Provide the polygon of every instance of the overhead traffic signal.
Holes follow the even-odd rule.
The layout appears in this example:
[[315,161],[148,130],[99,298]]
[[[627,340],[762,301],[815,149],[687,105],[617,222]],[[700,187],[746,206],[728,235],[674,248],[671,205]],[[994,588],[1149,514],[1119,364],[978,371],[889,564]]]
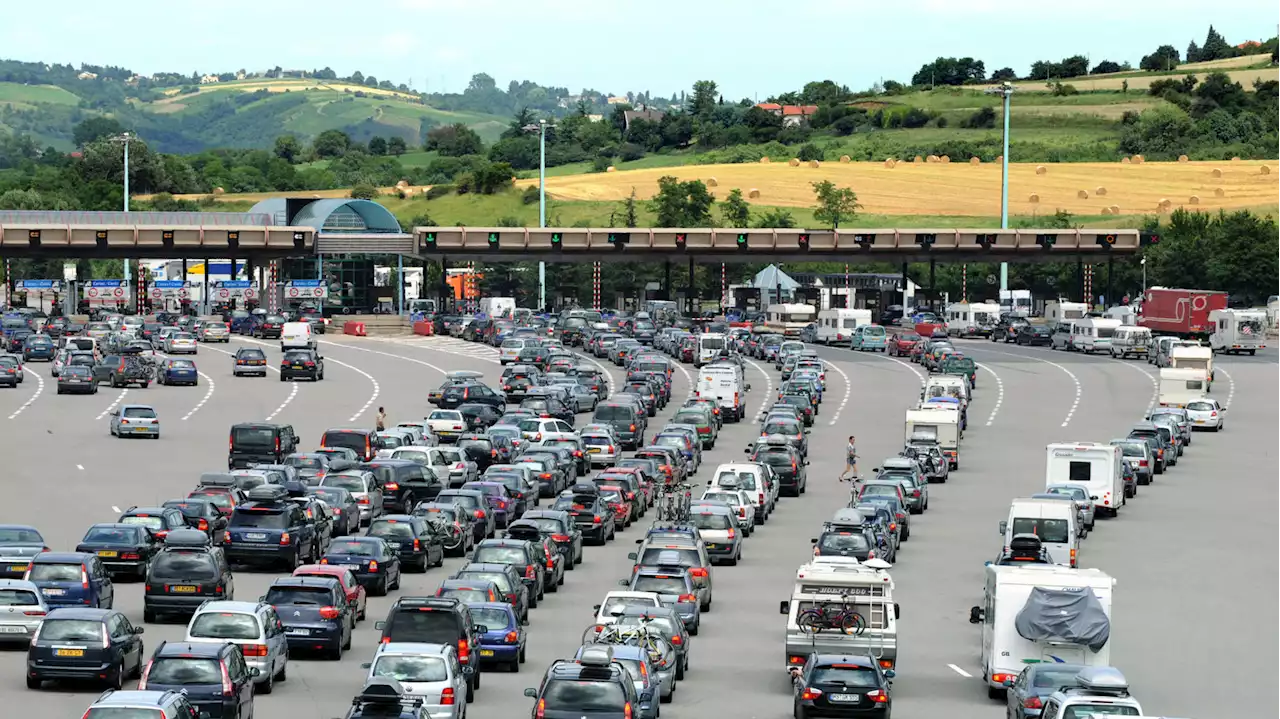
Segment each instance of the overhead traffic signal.
[[227,231],[227,240],[229,247],[233,248],[237,248],[239,243],[239,231]]
[[1139,236],[1140,242],[1139,241],[1140,246],[1148,246],[1160,244],[1160,238],[1159,234],[1150,232],[1141,232]]
[[491,249],[498,249],[500,242],[500,238],[499,233],[495,232],[490,232],[487,236],[487,240],[488,244]]
[[[162,230],[162,245],[167,248],[171,248],[174,243],[174,239],[175,235],[173,230]],[[107,231],[101,230],[96,233],[97,241],[100,247],[105,247],[107,239]],[[295,240],[295,245],[297,244]]]
[[1045,249],[1049,249],[1055,245],[1057,236],[1056,234],[1045,233],[1045,234],[1036,234],[1036,243]]
[[936,240],[936,234],[931,233],[916,234],[917,243],[923,248],[927,249],[932,247]]
[[854,240],[857,245],[861,247],[869,247],[873,245],[875,241],[875,235],[871,234],[854,234]]
[[551,234],[551,243],[554,249],[560,249],[562,246],[562,233],[556,232]]
[[747,233],[738,233],[736,237],[736,242],[738,249],[743,250],[748,249],[748,237]]
[[1110,249],[1117,243],[1117,236],[1113,233],[1108,233],[1095,236],[1095,243],[1102,246],[1106,249]]
[[608,235],[608,242],[620,250],[623,245],[629,244],[630,234],[623,232],[610,232]]
[[810,237],[808,233],[802,233],[797,236],[797,240],[799,245],[801,249],[808,250],[810,247]]
[[41,231],[36,229],[28,231],[29,243],[30,247],[35,248],[39,248],[41,244]]
[[997,235],[993,234],[980,234],[976,236],[978,244],[985,249],[989,249],[997,242]]
[[427,232],[424,236],[424,242],[427,248],[433,250],[437,248],[437,236],[436,232]]
[[675,243],[678,249],[683,250],[687,248],[687,237],[685,233],[677,233],[675,236]]

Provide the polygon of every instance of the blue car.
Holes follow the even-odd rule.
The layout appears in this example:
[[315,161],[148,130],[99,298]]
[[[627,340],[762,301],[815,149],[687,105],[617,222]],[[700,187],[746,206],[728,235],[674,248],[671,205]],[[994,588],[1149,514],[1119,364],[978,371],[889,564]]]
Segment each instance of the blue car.
[[56,348],[51,338],[45,335],[31,335],[25,340],[22,353],[25,361],[47,361],[52,362],[56,354]]
[[113,606],[114,586],[103,565],[96,555],[82,552],[44,552],[33,557],[25,578],[37,586],[50,607],[88,607],[109,609]]
[[165,385],[187,385],[196,386],[199,382],[199,375],[195,364],[192,360],[171,358],[164,361],[160,366],[157,375],[157,383]]
[[518,617],[514,606],[506,602],[467,602],[473,623],[486,629],[479,637],[478,655],[482,666],[499,664],[507,666],[510,671],[518,671],[518,665],[525,662],[527,634]]
[[347,601],[345,591],[337,577],[296,576],[274,580],[262,600],[274,607],[283,625],[290,651],[311,650],[323,652],[329,659],[340,660],[344,650],[349,649],[356,620],[354,607]]

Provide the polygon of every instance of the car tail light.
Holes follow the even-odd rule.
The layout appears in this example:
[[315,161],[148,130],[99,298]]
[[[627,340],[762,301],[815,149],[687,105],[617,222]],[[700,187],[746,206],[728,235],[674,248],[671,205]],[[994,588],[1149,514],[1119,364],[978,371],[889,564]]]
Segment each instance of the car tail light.
[[465,663],[469,663],[470,657],[470,648],[469,641],[466,637],[458,639],[458,653],[459,661]]
[[545,699],[539,699],[536,706],[535,715],[535,719],[545,719]]
[[1017,675],[1013,674],[999,673],[995,673],[991,675],[991,684],[996,685],[1003,685],[1007,681],[1015,680]]
[[599,515],[594,515],[593,518],[593,524],[602,524],[603,518]]
[[1023,699],[1022,704],[1023,708],[1028,709],[1043,709],[1043,703],[1040,697],[1034,695]]
[[370,504],[370,500],[368,496],[364,496],[357,498],[357,503],[366,505]]
[[83,589],[88,590],[89,588],[89,584],[86,567],[83,565],[81,565],[81,580]]
[[629,430],[633,432],[636,431],[636,426],[635,424],[631,424]]
[[1145,460],[1140,460],[1138,464],[1139,464],[1140,467],[1147,467],[1148,465],[1148,461],[1144,459]]
[[340,617],[340,612],[336,607],[330,606],[326,606],[319,609],[319,616],[324,619],[336,619]]
[[487,515],[483,510],[477,510],[474,512],[474,516],[479,519],[485,519]]
[[[633,719],[633,713],[632,704],[629,702],[624,705],[624,719]],[[643,663],[641,666],[643,667]]]
[[263,644],[251,644],[249,645],[242,645],[241,647],[243,655],[247,657],[268,657],[268,647]]
[[398,483],[390,482],[385,485],[385,489],[393,491],[398,491],[399,487]]
[[921,490],[917,489],[912,491],[912,496],[915,497],[921,497],[922,493],[921,494]]
[[690,570],[690,576],[698,578],[704,578],[708,577],[708,570],[705,568],[698,567],[700,568],[694,568]]
[[697,596],[693,594],[683,594],[678,597],[678,602],[688,603],[697,602],[698,600]]
[[731,540],[735,538],[736,537],[736,533],[734,529],[731,528],[727,530],[727,538]]
[[137,553],[127,552],[121,554],[119,558],[126,560],[136,560],[141,559],[141,555]]
[[898,527],[896,522],[892,522],[894,523],[890,523],[889,527],[890,531],[896,531]]
[[208,531],[209,527],[207,520],[203,519],[199,519],[197,526],[197,529],[203,531]]
[[282,545],[287,545],[291,543],[291,535],[287,532],[282,532],[279,543]]
[[875,703],[880,704],[887,703],[889,699],[883,690],[876,689],[865,693],[865,697]]
[[454,705],[455,701],[454,690],[452,687],[446,687],[441,691],[440,705]]
[[232,536],[230,531],[224,531],[223,540],[224,544],[230,544],[232,541]]
[[420,539],[416,538],[413,541],[413,551],[418,552],[416,551],[421,551],[421,544]]
[[758,499],[759,503],[763,506],[765,502],[765,496],[763,492],[759,492],[761,493],[758,493]]
[[824,693],[819,689],[810,687],[806,687],[803,691],[800,698],[806,701],[813,701]]
[[1075,568],[1077,564],[1077,549],[1070,549],[1070,565]]
[[379,566],[377,560],[371,560],[369,563],[369,572],[374,573],[378,571]]

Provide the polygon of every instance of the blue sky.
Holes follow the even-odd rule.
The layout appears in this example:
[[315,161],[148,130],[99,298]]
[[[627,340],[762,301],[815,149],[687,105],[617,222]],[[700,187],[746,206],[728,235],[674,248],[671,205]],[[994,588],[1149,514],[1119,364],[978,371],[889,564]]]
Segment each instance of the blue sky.
[[6,2],[0,30],[0,56],[14,59],[124,66],[136,71],[218,72],[265,68],[307,69],[330,66],[342,77],[355,70],[427,91],[461,91],[473,73],[488,72],[503,88],[511,79],[614,93],[645,90],[668,96],[700,79],[714,79],[728,98],[761,97],[799,87],[809,80],[832,79],[859,91],[882,79],[907,80],[922,64],[938,56],[971,56],[985,61],[988,72],[1007,65],[1024,75],[1033,61],[1081,54],[1133,64],[1160,44],[1170,43],[1183,52],[1190,41],[1202,42],[1211,23],[1232,43],[1275,36],[1280,15],[1276,0],[1230,0],[1214,3],[1184,0],[894,0],[793,0],[785,3],[715,0],[622,2],[611,0],[382,0],[360,3],[331,0],[216,0],[202,3],[144,0],[111,3],[65,0],[55,4]]

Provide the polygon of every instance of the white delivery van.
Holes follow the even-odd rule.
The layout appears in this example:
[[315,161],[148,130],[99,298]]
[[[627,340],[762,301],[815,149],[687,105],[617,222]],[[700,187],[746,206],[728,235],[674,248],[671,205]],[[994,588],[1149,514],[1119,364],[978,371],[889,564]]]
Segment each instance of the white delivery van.
[[1264,309],[1238,310],[1227,309],[1211,311],[1208,318],[1213,327],[1209,340],[1211,351],[1233,354],[1247,352],[1251,355],[1255,355],[1257,350],[1265,348],[1265,335],[1267,324],[1267,315]]
[[1096,509],[1114,517],[1125,503],[1122,450],[1119,446],[1090,442],[1048,444],[1046,448],[1046,462],[1045,485],[1068,484],[1084,487],[1095,503]]
[[984,605],[970,608],[970,622],[982,625],[982,650],[983,679],[992,698],[999,698],[1029,663],[1069,663],[1093,666],[1110,666],[1110,635],[1114,578],[1099,569],[1077,569],[1053,565],[1036,564],[1020,566],[987,565],[985,574]]
[[1052,564],[1077,567],[1082,530],[1074,503],[1050,499],[1018,498],[1011,502],[1008,518],[999,524],[999,531],[1003,538],[1003,545],[1007,551],[1013,539],[1016,535],[1031,534],[1038,537]]
[[982,337],[989,336],[992,328],[999,322],[1001,307],[996,303],[974,303],[962,302],[947,306],[945,313],[946,328],[949,335],[961,337]]
[[516,300],[512,297],[486,297],[479,300],[479,312],[491,318],[509,317],[516,308]]
[[1144,358],[1148,356],[1152,337],[1150,328],[1122,324],[1115,330],[1111,339],[1110,352],[1113,358],[1126,358],[1131,356]]
[[1121,320],[1115,319],[1092,317],[1086,317],[1071,322],[1072,346],[1075,350],[1090,354],[1097,352],[1110,352],[1112,339],[1116,331],[1121,325]]
[[1161,368],[1159,381],[1158,402],[1160,407],[1185,407],[1191,403],[1206,399],[1208,389],[1203,370],[1195,369]]
[[283,324],[281,335],[281,350],[296,349],[315,349],[317,345],[314,337],[311,322],[287,322]]
[[[780,613],[787,617],[785,636],[785,665],[788,669],[802,665],[811,653],[874,656],[885,670],[894,668],[898,652],[897,627],[900,610],[894,599],[894,583],[887,571],[892,565],[878,558],[860,562],[853,557],[819,556],[798,568],[791,598],[780,602]],[[829,604],[844,604],[848,610],[862,617],[865,627],[861,632],[813,626],[807,621],[812,615],[809,611]]]
[[1185,369],[1196,369],[1204,373],[1206,381],[1206,392],[1211,392],[1212,384],[1214,380],[1213,353],[1211,348],[1197,344],[1185,344],[1175,343],[1170,352],[1170,367]]
[[735,365],[725,363],[706,366],[698,369],[696,376],[695,396],[715,400],[725,418],[734,421],[740,421],[746,414],[745,392],[750,389],[750,385],[744,384],[742,371]]
[[935,438],[948,461],[950,469],[954,470],[959,468],[960,422],[960,410],[958,406],[951,407],[928,405],[930,406],[907,410],[904,425],[904,443],[909,442],[914,434],[931,435]]
[[816,333],[816,341],[821,344],[829,344],[833,342],[846,342],[852,339],[853,330],[858,326],[872,324],[871,312],[867,309],[857,309],[837,308],[824,310],[818,313]]
[[697,349],[694,359],[694,367],[700,367],[712,361],[725,352],[728,345],[728,340],[724,334],[716,333],[702,333],[697,335]]

